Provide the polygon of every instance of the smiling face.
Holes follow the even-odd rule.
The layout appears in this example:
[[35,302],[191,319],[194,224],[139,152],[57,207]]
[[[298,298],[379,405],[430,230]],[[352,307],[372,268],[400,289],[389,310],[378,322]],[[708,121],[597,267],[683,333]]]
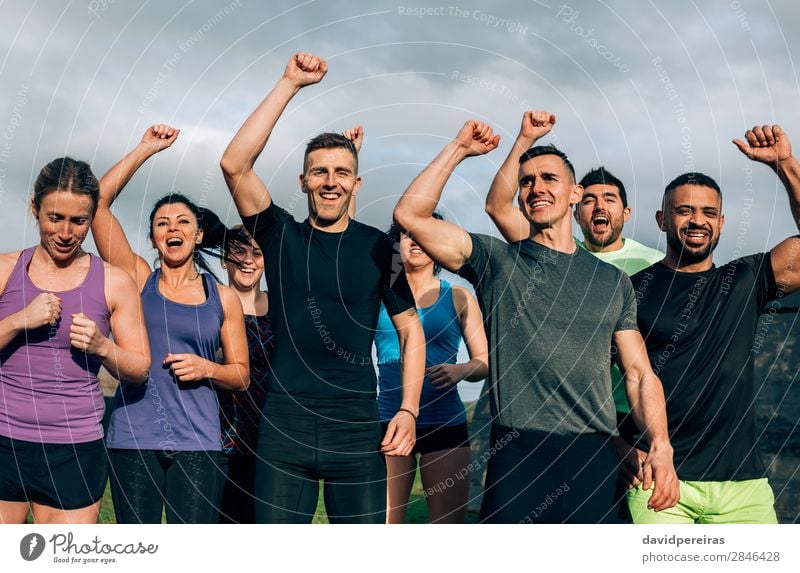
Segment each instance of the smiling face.
[[192,260],[195,248],[202,240],[203,232],[198,226],[198,221],[190,208],[184,203],[176,202],[162,205],[154,212],[151,233],[151,240],[154,248],[158,251],[161,262],[170,266],[180,266],[188,261]]
[[306,156],[306,172],[300,176],[300,184],[302,191],[308,195],[309,216],[313,227],[333,231],[343,230],[349,220],[347,214],[351,197],[357,193],[361,180],[357,175],[356,159],[348,149],[336,147],[319,149],[313,151]]
[[232,245],[227,253],[228,259],[222,263],[228,274],[229,285],[242,292],[258,289],[264,270],[264,260],[262,251],[252,239],[249,244],[237,243]]
[[34,205],[33,213],[38,222],[40,235],[40,244],[56,263],[68,263],[80,253],[81,246],[90,229],[94,204],[88,195],[58,189],[47,193],[40,200],[38,208]]
[[430,270],[433,275],[434,262],[407,233],[400,233],[399,249],[404,266],[407,272],[422,269],[430,266]]
[[614,251],[622,248],[623,244],[621,235],[624,224],[628,221],[631,211],[629,207],[624,207],[619,190],[616,186],[605,184],[593,184],[584,189],[583,196],[575,211],[575,218],[581,229],[587,246],[591,251]]
[[724,216],[721,211],[721,195],[711,187],[692,184],[685,184],[677,187],[665,195],[663,211],[658,211],[656,215],[659,226],[666,234],[668,250],[667,256],[686,265],[699,263],[711,258],[713,251],[717,246],[724,223]]
[[522,212],[532,225],[541,228],[548,228],[569,217],[571,207],[581,199],[581,187],[575,184],[570,173],[560,157],[550,154],[533,157],[519,166],[519,205]]

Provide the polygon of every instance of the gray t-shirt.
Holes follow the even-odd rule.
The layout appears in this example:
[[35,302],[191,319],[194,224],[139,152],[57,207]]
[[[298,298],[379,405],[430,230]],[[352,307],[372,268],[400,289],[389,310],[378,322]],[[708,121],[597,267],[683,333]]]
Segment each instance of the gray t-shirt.
[[492,413],[497,423],[512,428],[544,431],[562,435],[601,433],[616,435],[616,419],[609,372],[613,332],[637,329],[635,295],[629,278],[619,270],[579,248],[572,254],[562,253],[528,240],[510,244],[486,235],[472,234],[472,254],[458,273],[473,284],[482,310],[490,347],[489,368]]

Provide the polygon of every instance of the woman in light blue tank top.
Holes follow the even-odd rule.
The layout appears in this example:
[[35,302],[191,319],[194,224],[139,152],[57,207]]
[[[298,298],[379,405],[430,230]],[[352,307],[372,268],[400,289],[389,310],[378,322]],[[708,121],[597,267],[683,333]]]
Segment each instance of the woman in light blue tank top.
[[[153,273],[144,259],[133,252],[118,221],[109,210],[112,202],[136,171],[149,157],[173,144],[180,131],[165,125],[155,125],[147,130],[140,144],[101,178],[98,211],[91,230],[102,258],[130,272],[140,289],[152,355],[152,365],[147,385],[138,387],[122,384],[116,395],[107,440],[111,465],[111,486],[118,523],[160,523],[164,509],[169,523],[216,523],[217,463],[221,447],[219,409],[214,387],[243,391],[249,384],[248,352],[241,301],[231,289],[216,282],[200,252],[220,252],[228,230],[210,210],[200,208],[183,195],[172,193],[157,201],[150,215],[150,239],[158,254],[159,266]],[[222,364],[215,361],[216,350],[221,347],[224,358]]]
[[[464,523],[468,503],[470,453],[465,409],[457,391],[457,384],[463,380],[476,382],[484,379],[488,372],[488,345],[477,301],[469,291],[437,278],[439,269],[411,238],[393,225],[388,232],[399,245],[405,273],[414,295],[426,339],[426,376],[423,386],[417,423],[417,442],[410,456],[386,457],[388,503],[386,520],[390,523],[403,523],[407,504],[418,466],[425,491],[430,521],[434,523]],[[381,308],[375,339],[379,373],[379,413],[383,422],[388,422],[399,409],[402,397],[399,364],[400,354],[397,336],[385,308]],[[471,357],[468,362],[457,364],[458,349],[463,338]]]

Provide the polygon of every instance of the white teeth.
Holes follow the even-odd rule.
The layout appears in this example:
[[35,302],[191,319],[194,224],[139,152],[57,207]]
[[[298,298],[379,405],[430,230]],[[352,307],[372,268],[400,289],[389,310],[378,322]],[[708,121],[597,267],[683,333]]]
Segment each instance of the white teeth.
[[325,199],[334,199],[338,198],[338,194],[332,193],[322,193],[321,196]]

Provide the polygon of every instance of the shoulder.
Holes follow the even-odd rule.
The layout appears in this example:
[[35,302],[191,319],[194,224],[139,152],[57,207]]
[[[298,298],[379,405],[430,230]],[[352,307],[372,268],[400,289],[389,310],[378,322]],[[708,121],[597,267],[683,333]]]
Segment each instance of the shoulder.
[[238,308],[238,314],[243,315],[241,301],[235,291],[230,287],[216,282],[216,286],[220,301],[227,316],[229,310],[235,312]]
[[461,286],[454,285],[450,285],[453,302],[457,312],[461,313],[468,308],[470,301],[474,299],[474,297],[470,290]]
[[17,261],[22,253],[22,251],[14,251],[16,252],[0,253],[0,294],[4,291],[9,278]]
[[139,290],[136,283],[131,275],[126,271],[118,267],[102,261],[103,268],[106,296],[109,306],[115,306],[120,300],[139,296]]
[[651,264],[659,261],[664,258],[664,253],[658,250],[645,245],[631,238],[626,237],[624,240],[624,250],[632,252],[651,263]]

